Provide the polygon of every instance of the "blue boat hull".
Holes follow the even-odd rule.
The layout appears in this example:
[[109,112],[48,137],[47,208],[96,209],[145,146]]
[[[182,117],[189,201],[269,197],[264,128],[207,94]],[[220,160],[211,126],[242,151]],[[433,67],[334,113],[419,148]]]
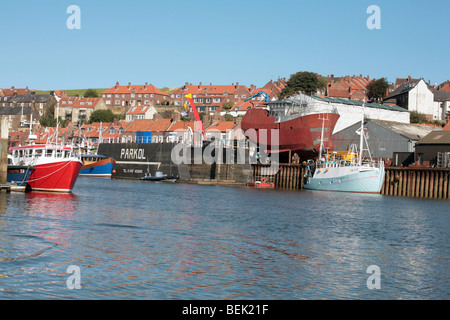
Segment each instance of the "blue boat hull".
[[79,175],[84,176],[106,177],[111,177],[114,166],[114,163],[112,158],[107,158],[109,159],[102,160],[92,164],[84,166],[82,168]]
[[308,178],[304,185],[304,189],[326,191],[344,192],[367,193],[371,193],[376,194],[380,193],[382,187],[384,182],[385,174],[384,168],[379,168],[381,169],[353,173],[351,174],[328,178],[327,177],[313,178]]
[[28,183],[29,178],[33,170],[32,168],[18,167],[16,168],[12,166],[8,166],[7,178],[7,182],[16,184],[17,186],[26,187]]

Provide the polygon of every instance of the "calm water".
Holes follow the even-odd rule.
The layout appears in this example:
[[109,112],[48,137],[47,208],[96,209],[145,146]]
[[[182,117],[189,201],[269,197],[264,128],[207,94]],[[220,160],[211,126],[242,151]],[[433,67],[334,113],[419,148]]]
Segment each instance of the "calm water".
[[[450,202],[364,195],[311,192],[296,192],[182,184],[167,184],[80,177],[72,195],[29,193],[0,194],[0,299],[9,299],[449,299],[449,252]],[[381,271],[381,289],[368,290],[366,283],[370,274],[365,272],[370,265],[377,265]],[[79,266],[81,274],[81,289],[68,289],[66,282],[71,274],[65,272],[70,265]]]

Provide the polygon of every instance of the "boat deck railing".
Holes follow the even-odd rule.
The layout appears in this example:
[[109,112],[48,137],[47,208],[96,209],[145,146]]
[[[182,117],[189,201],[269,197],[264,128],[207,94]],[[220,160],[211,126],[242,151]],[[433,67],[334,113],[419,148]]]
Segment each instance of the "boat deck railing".
[[363,159],[361,164],[355,159],[351,159],[349,160],[340,160],[330,161],[320,162],[316,164],[317,168],[324,168],[341,167],[354,166],[375,167],[384,167],[384,161],[382,160],[377,160]]

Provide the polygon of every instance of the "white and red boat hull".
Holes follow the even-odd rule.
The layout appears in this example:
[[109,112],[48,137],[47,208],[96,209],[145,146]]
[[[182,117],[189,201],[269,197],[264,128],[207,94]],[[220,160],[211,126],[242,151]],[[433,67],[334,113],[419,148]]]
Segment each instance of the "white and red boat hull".
[[12,155],[11,157],[13,165],[26,165],[34,168],[27,182],[32,191],[64,192],[66,193],[71,192],[78,177],[83,164],[80,159],[72,155],[72,148],[68,146],[63,146],[51,144],[40,144],[36,145],[29,145],[10,148]]
[[30,175],[28,183],[33,191],[67,192],[71,192],[74,186],[83,164],[77,159],[73,159],[69,160],[64,160],[57,162],[34,165],[35,170]]

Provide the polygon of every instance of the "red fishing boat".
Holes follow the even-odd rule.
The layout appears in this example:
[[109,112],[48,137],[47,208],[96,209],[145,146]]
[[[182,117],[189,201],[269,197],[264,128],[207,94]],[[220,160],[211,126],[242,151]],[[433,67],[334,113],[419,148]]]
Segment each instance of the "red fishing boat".
[[[339,118],[337,111],[329,104],[306,95],[301,94],[284,100],[274,101],[270,101],[266,107],[262,108],[253,108],[247,111],[241,123],[241,127],[248,139],[252,142],[258,144],[259,148],[265,148],[264,152],[273,153],[281,153],[286,152],[297,153],[298,157],[305,158],[314,157],[318,155],[320,148],[332,150],[333,146],[331,139],[334,128]],[[322,146],[321,143],[322,132],[323,135]]]
[[72,148],[68,146],[64,146],[53,144],[37,144],[10,148],[11,153],[12,165],[19,165],[32,166],[33,170],[29,176],[28,183],[32,191],[71,192],[77,179],[82,166],[82,163],[79,158],[72,155]]

